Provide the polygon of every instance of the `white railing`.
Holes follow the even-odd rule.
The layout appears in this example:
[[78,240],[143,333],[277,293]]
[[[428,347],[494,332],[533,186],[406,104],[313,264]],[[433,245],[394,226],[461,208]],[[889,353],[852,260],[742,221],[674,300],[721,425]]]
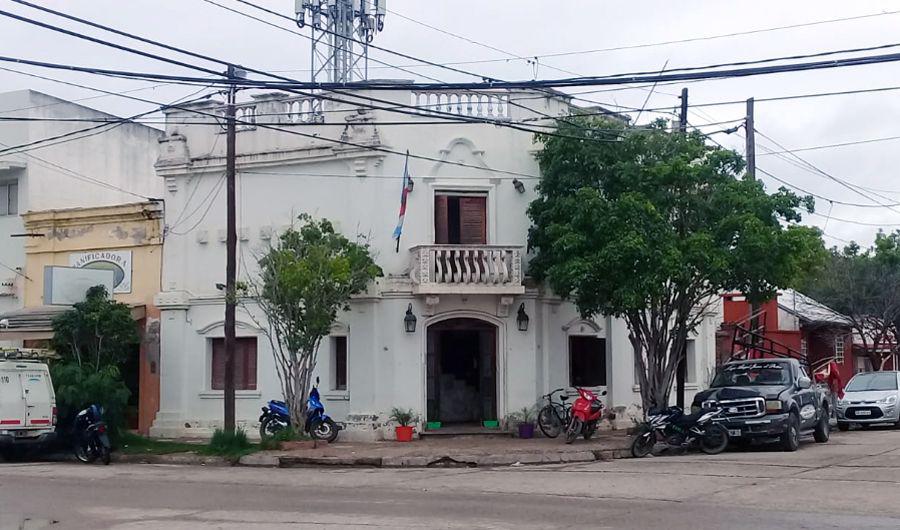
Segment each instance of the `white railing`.
[[484,245],[420,245],[412,248],[413,258],[412,277],[419,293],[430,293],[477,292],[520,293],[525,291],[522,282],[522,247],[516,246]]
[[501,93],[455,92],[440,91],[436,92],[419,92],[413,91],[411,95],[411,104],[424,113],[447,113],[467,117],[477,117],[504,120],[510,118],[509,95]]
[[323,102],[322,98],[311,97],[303,97],[284,100],[286,118],[285,123],[320,123],[324,122]]

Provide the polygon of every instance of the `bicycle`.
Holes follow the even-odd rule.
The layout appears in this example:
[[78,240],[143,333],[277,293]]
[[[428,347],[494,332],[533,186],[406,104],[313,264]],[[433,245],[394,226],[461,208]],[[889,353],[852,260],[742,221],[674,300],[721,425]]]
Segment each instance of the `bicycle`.
[[[549,438],[556,438],[563,431],[564,427],[568,425],[571,413],[571,404],[565,402],[570,398],[565,393],[566,388],[559,388],[541,397],[549,403],[540,410],[538,417],[538,425],[543,434]],[[558,401],[553,401],[553,395],[559,392],[563,392]]]

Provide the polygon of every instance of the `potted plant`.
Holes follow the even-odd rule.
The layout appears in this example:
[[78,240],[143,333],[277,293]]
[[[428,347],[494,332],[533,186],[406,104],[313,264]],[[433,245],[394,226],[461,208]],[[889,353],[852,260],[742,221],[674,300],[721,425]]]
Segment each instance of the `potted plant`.
[[526,439],[531,439],[534,435],[534,422],[535,416],[534,409],[530,407],[525,407],[512,415],[513,421],[517,423],[517,426],[519,438]]
[[398,424],[395,429],[396,440],[400,442],[409,442],[412,440],[414,428],[412,424],[418,421],[417,415],[410,409],[402,409],[396,407],[392,409],[389,419]]

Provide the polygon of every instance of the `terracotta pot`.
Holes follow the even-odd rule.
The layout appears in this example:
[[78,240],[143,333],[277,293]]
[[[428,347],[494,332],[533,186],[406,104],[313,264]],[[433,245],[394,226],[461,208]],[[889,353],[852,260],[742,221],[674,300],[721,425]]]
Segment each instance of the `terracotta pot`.
[[396,440],[399,442],[408,442],[412,441],[413,437],[414,427],[412,426],[397,426],[395,428]]
[[520,423],[518,426],[518,430],[519,438],[525,439],[529,439],[533,438],[534,434],[534,423]]

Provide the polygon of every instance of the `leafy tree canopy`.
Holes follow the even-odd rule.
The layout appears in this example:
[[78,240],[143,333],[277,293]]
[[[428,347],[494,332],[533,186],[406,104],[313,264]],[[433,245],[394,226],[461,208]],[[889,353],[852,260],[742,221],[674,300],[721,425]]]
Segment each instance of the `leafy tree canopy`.
[[127,305],[110,299],[104,286],[95,286],[88,290],[84,301],[74,304],[73,308],[56,317],[53,322],[54,334],[52,341],[53,348],[66,360],[97,372],[107,366],[123,364],[129,355],[134,354],[134,346],[140,343],[136,324]]
[[869,357],[873,368],[877,370],[883,368],[887,360],[897,352],[900,339],[900,230],[889,234],[879,232],[872,247],[864,249],[854,242],[841,249],[832,248],[823,270],[808,278],[803,287],[804,291],[814,298],[848,317],[850,326],[862,349],[861,353]]
[[260,274],[253,286],[255,298],[268,319],[268,334],[276,359],[276,365],[285,396],[296,424],[302,417],[304,400],[316,362],[316,352],[323,337],[328,336],[340,310],[348,310],[351,296],[364,291],[370,281],[383,273],[371,256],[368,243],[364,241],[351,241],[336,231],[331,222],[325,219],[317,220],[305,214],[299,217],[299,227],[289,229],[280,236],[278,242],[259,259]]
[[531,274],[546,280],[556,292],[573,300],[584,316],[606,314],[626,318],[641,363],[644,404],[667,402],[675,367],[681,358],[687,334],[699,324],[703,310],[722,291],[739,290],[758,302],[772,296],[777,288],[789,286],[825,256],[818,229],[799,225],[801,208],[813,209],[812,199],[799,197],[783,188],[769,195],[755,179],[742,176],[744,161],[735,152],[708,145],[700,133],[669,133],[662,121],[645,128],[630,128],[610,119],[580,116],[558,123],[560,136],[538,135],[543,146],[537,157],[543,174],[538,197],[528,208],[534,225],[529,234],[529,246],[536,254],[530,265]]

